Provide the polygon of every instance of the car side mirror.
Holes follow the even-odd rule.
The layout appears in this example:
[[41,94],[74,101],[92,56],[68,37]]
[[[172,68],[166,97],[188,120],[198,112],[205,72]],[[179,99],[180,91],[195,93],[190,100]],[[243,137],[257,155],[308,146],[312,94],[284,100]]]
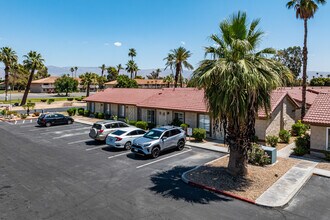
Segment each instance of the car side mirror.
[[165,141],[167,138],[168,137],[162,137],[162,141]]

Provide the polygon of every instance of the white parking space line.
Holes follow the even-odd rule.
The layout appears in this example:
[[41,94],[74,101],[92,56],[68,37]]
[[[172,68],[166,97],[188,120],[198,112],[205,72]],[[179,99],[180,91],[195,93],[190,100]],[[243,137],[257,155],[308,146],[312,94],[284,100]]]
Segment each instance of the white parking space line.
[[80,143],[88,141],[93,141],[93,139],[84,139],[86,140],[82,140],[71,142],[69,142],[68,145],[77,144],[75,143]]
[[138,169],[152,164],[168,159],[182,154],[192,151],[192,149],[188,149],[190,150],[185,151],[172,155],[171,155],[167,157],[162,158],[158,160],[154,161],[141,165],[137,167],[136,168]]
[[53,137],[53,139],[59,139],[69,137],[82,135],[90,133],[89,132],[88,130],[87,132],[83,132],[70,134],[65,134],[58,137]]
[[110,145],[104,144],[106,145],[102,145],[90,148],[87,148],[86,151],[88,151],[101,148],[107,147]]
[[39,134],[50,134],[51,133],[60,134],[67,131],[72,131],[79,130],[90,129],[90,127],[83,127],[79,128],[71,129],[56,131],[49,131],[41,133]]
[[108,157],[108,159],[114,158],[117,157],[124,155],[126,155],[132,152],[129,152],[131,151],[119,154],[112,156]]

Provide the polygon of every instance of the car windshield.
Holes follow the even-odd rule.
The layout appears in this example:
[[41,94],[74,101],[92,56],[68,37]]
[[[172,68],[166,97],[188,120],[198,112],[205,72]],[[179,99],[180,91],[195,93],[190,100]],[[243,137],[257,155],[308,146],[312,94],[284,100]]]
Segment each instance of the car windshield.
[[156,130],[155,130],[151,130],[145,134],[144,135],[143,137],[151,139],[159,139],[162,133],[164,132]]
[[121,135],[125,133],[126,133],[126,131],[118,130],[117,130],[112,133],[112,134],[120,136]]
[[91,128],[95,128],[99,130],[103,127],[102,126],[101,124],[93,124],[93,127]]

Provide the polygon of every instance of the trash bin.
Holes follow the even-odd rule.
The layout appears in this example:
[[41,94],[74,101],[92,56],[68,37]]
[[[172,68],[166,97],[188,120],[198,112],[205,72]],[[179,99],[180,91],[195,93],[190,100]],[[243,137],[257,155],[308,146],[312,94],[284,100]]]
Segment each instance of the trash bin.
[[271,162],[270,163],[272,164],[276,162],[277,160],[277,149],[273,147],[263,146],[261,146],[262,148],[267,154],[270,158]]

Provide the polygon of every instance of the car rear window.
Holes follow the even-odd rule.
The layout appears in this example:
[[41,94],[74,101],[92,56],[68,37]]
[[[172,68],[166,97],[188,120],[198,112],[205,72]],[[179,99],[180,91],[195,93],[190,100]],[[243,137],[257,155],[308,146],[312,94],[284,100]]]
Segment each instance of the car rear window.
[[126,131],[118,130],[117,130],[112,133],[112,134],[120,136],[121,135],[125,133],[126,133]]
[[100,124],[93,124],[92,128],[94,128],[100,130],[102,127],[102,125]]

